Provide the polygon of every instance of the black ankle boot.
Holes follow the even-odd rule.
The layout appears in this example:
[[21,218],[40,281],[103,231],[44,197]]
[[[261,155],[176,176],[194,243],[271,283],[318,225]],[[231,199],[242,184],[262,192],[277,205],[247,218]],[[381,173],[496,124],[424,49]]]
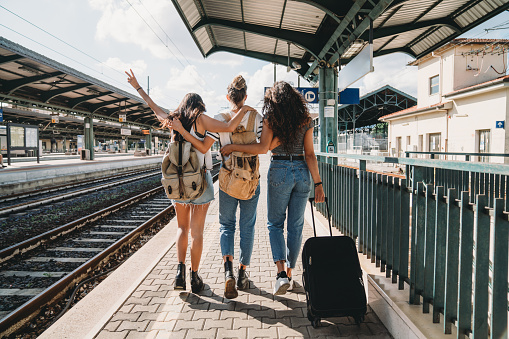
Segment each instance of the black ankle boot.
[[229,299],[233,299],[237,297],[238,295],[235,284],[235,278],[233,272],[233,266],[231,261],[227,258],[225,264],[224,262],[225,274],[225,289],[224,296]]
[[181,262],[180,262],[177,267],[177,273],[175,278],[174,287],[175,290],[185,290],[186,288],[185,266],[185,264]]
[[239,268],[238,275],[237,284],[237,288],[241,290],[248,288],[249,284],[248,276],[246,270],[243,268]]
[[191,270],[191,289],[193,293],[198,293],[204,289],[204,284],[202,279],[198,274],[196,270],[196,272]]

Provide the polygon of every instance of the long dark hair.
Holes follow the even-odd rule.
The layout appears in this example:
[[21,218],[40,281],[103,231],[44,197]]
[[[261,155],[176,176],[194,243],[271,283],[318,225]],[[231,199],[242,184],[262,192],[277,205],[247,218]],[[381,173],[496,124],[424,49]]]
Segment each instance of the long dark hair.
[[[193,124],[200,114],[206,111],[205,105],[202,99],[199,94],[193,93],[187,93],[184,97],[178,107],[172,112],[169,115],[170,118],[178,118],[181,122],[184,128],[188,131],[190,131]],[[175,132],[177,137],[180,133]]]
[[274,137],[278,137],[282,147],[287,154],[291,154],[293,151],[297,132],[304,126],[310,123],[311,119],[306,101],[299,92],[298,92],[289,84],[283,81],[279,81],[266,91],[264,99],[264,104],[262,110],[265,119],[267,119],[268,125],[273,131]]

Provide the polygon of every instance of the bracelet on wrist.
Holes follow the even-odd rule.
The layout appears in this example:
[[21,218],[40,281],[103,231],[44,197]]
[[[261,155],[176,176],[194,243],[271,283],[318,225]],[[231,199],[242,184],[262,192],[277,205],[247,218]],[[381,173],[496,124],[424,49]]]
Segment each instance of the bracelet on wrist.
[[137,88],[136,91],[138,91],[143,88],[141,86]]
[[317,182],[319,183],[315,183],[314,186],[315,188],[323,184],[321,183],[323,182]]

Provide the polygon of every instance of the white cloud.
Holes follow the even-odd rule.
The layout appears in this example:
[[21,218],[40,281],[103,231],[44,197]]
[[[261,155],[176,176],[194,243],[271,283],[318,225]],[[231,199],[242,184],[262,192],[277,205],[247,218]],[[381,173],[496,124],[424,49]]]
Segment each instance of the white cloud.
[[191,58],[198,55],[194,41],[190,39],[188,34],[171,34],[177,32],[188,32],[170,1],[146,0],[139,2],[133,0],[129,2],[118,0],[89,0],[90,7],[102,13],[96,27],[96,40],[107,42],[109,38],[122,43],[138,45],[142,50],[150,52],[154,56],[161,59],[178,59],[177,63],[186,64],[185,58]]
[[122,61],[119,57],[110,57],[103,63],[107,66],[119,71],[123,72],[132,69],[135,75],[145,73],[147,69],[147,63],[143,60],[137,60],[129,62]]

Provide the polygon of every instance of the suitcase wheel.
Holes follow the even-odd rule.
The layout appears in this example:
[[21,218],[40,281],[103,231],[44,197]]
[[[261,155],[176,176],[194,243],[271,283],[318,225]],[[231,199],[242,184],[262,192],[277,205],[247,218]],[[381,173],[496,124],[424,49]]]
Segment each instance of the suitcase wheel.
[[356,316],[355,315],[354,320],[356,324],[356,325],[360,325],[360,322],[361,324],[364,320],[364,315],[360,316]]
[[321,321],[321,319],[320,318],[316,318],[312,320],[311,323],[313,327],[313,328],[317,329],[316,328],[320,327]]

